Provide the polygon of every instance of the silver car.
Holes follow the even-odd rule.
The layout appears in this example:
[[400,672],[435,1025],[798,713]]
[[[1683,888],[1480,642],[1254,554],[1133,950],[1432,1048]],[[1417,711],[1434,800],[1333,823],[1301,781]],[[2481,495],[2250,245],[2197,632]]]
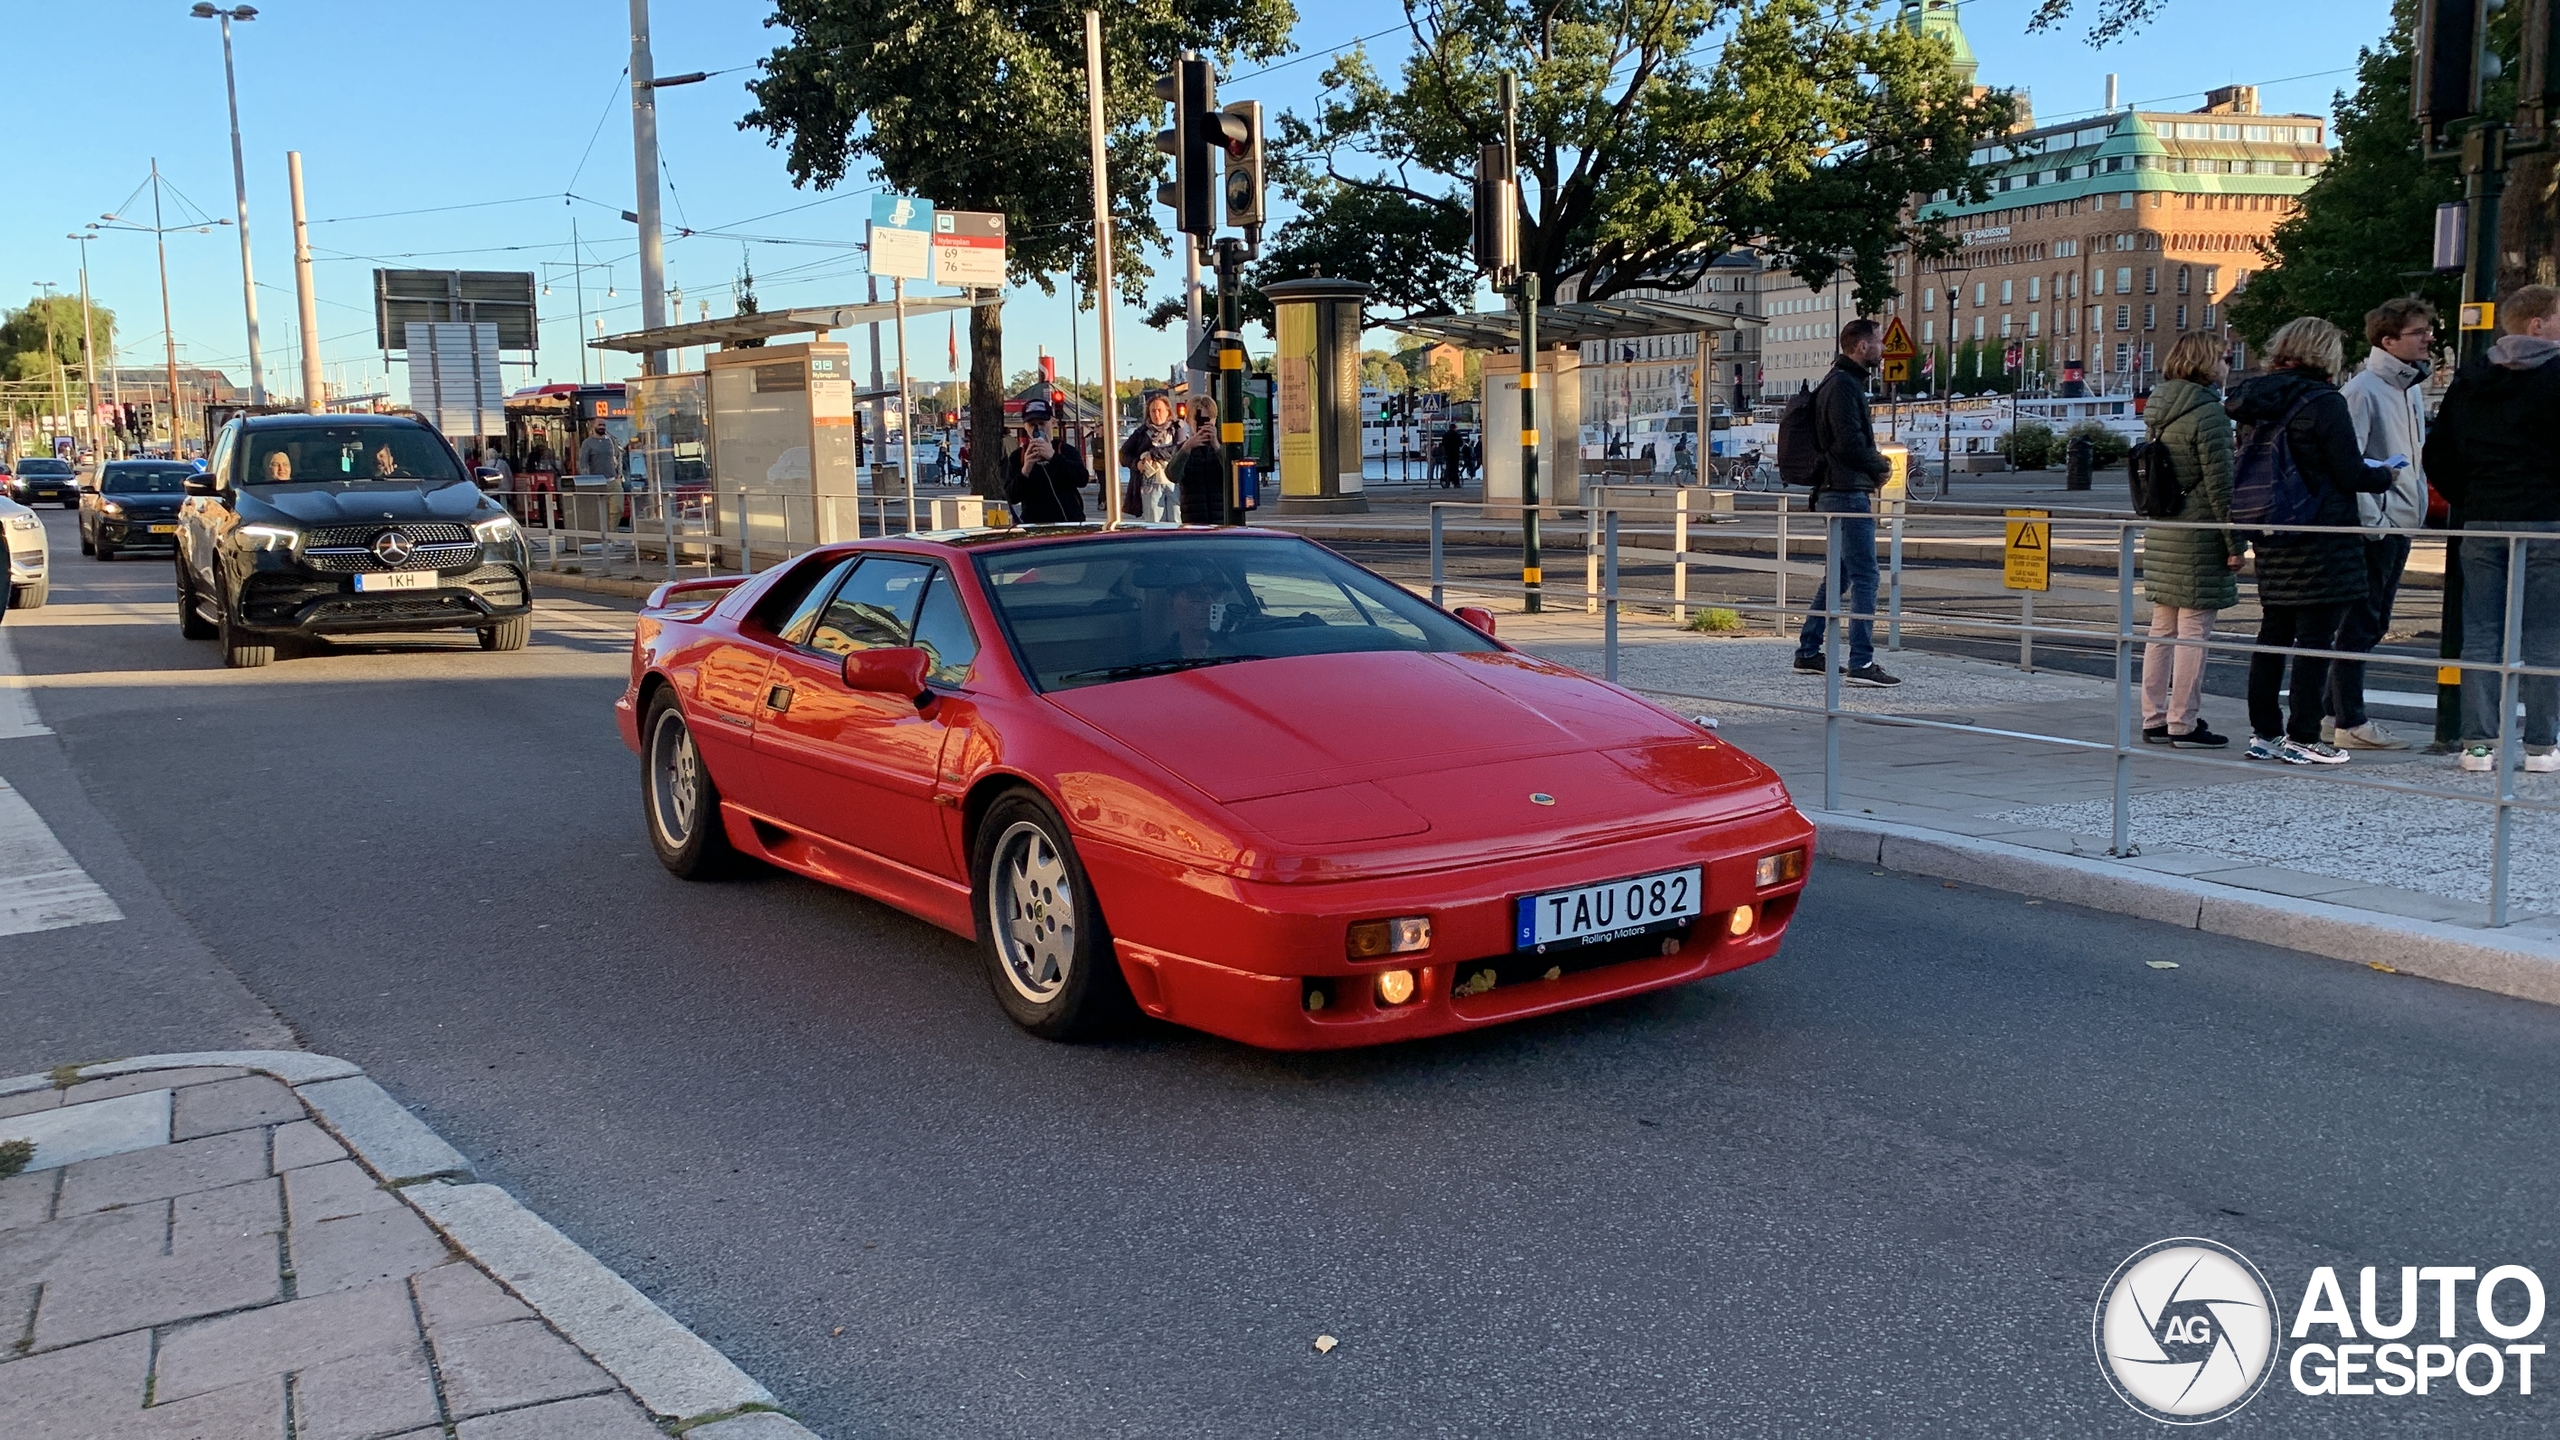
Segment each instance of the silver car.
[[41,520],[32,509],[0,495],[0,539],[5,539],[8,557],[8,587],[3,608],[37,609],[45,604],[49,588],[47,564],[47,536]]

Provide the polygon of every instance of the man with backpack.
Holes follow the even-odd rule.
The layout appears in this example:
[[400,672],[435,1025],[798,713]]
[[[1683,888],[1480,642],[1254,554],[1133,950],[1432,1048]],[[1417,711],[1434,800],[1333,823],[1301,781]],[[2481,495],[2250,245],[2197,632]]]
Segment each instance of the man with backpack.
[[[1832,522],[1830,532],[1838,544],[1838,570],[1849,598],[1846,628],[1850,655],[1842,673],[1851,685],[1882,688],[1902,683],[1874,661],[1872,636],[1878,579],[1875,549],[1874,492],[1890,475],[1891,464],[1874,443],[1867,394],[1868,377],[1883,355],[1880,327],[1863,317],[1841,326],[1835,363],[1818,386],[1791,399],[1781,417],[1778,436],[1779,468],[1787,484],[1811,487],[1813,512],[1858,517]],[[1828,580],[1816,589],[1792,666],[1800,673],[1822,673]]]

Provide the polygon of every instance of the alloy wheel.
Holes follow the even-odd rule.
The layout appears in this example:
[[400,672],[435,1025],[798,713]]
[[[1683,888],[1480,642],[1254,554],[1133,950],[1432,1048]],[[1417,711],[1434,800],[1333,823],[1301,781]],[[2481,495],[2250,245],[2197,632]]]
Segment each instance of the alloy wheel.
[[988,888],[989,921],[1006,979],[1022,997],[1042,1005],[1058,996],[1070,977],[1077,941],[1074,885],[1063,853],[1044,827],[1027,819],[1010,825],[995,844]]
[[651,819],[664,846],[670,850],[681,849],[691,837],[697,820],[696,810],[700,789],[700,759],[698,749],[680,713],[671,707],[661,713],[651,733],[648,770]]

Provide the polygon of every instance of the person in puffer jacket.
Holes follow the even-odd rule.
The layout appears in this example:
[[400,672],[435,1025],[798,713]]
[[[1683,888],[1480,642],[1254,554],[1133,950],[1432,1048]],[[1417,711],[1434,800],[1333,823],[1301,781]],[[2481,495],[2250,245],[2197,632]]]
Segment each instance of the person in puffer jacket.
[[[2216,611],[2236,605],[2239,549],[2228,529],[2150,528],[2143,531],[2142,586],[2153,607],[2150,644],[2145,647],[2142,669],[2145,741],[2197,749],[2227,747],[2229,738],[2212,731],[2199,714],[2206,651],[2200,646],[2163,643],[2170,639],[2208,639]],[[2177,522],[2227,526],[2230,519],[2232,450],[2230,421],[2222,406],[2223,361],[2219,346],[2202,333],[2189,332],[2172,345],[2144,412],[2148,438],[2166,444],[2184,500]]]
[[[2235,386],[2224,406],[2238,430],[2235,447],[2246,450],[2251,427],[2284,423],[2293,463],[2319,506],[2312,524],[2352,531],[2359,523],[2356,496],[2388,490],[2393,471],[2366,466],[2346,401],[2331,380],[2343,363],[2343,334],[2325,319],[2304,316],[2279,327],[2267,341],[2269,372]],[[2261,615],[2259,646],[2330,650],[2349,605],[2364,603],[2370,592],[2361,537],[2353,533],[2252,532]],[[2346,763],[2348,753],[2320,738],[2330,661],[2324,657],[2253,654],[2247,685],[2252,737],[2247,756],[2297,765]],[[2289,718],[2281,701],[2289,661],[2292,674]]]

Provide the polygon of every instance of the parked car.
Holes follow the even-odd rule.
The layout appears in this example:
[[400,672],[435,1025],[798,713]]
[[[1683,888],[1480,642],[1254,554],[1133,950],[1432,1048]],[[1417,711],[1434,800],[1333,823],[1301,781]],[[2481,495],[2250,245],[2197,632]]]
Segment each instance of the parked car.
[[78,531],[80,552],[108,562],[127,550],[173,551],[177,548],[178,512],[185,495],[185,481],[199,472],[185,463],[153,460],[107,461],[93,484],[83,486],[79,501]]
[[1077,1039],[1136,1011],[1260,1046],[1325,1049],[1465,1030],[1662,988],[1771,958],[1796,908],[1814,835],[1775,773],[1707,729],[1621,689],[1499,643],[1488,611],[1446,613],[1315,543],[1270,531],[1077,527],[898,538],[823,547],[758,576],[674,582],[655,591],[637,621],[631,682],[616,706],[622,738],[640,757],[645,830],[661,864],[682,878],[709,878],[746,856],[868,895],[979,942],[991,990],[1015,1023],[1044,1038]]
[[8,483],[8,497],[28,506],[48,501],[69,508],[77,506],[79,494],[76,471],[71,462],[46,456],[21,457]]
[[529,553],[512,515],[473,482],[445,437],[417,419],[399,416],[285,414],[236,418],[219,433],[207,473],[186,478],[178,529],[177,608],[182,632],[190,639],[221,639],[229,666],[269,664],[279,638],[363,632],[474,629],[484,650],[516,650],[526,645],[530,629]]
[[0,496],[0,547],[6,547],[8,589],[0,595],[0,610],[41,608],[48,597],[47,539],[42,520],[33,510],[5,496]]

